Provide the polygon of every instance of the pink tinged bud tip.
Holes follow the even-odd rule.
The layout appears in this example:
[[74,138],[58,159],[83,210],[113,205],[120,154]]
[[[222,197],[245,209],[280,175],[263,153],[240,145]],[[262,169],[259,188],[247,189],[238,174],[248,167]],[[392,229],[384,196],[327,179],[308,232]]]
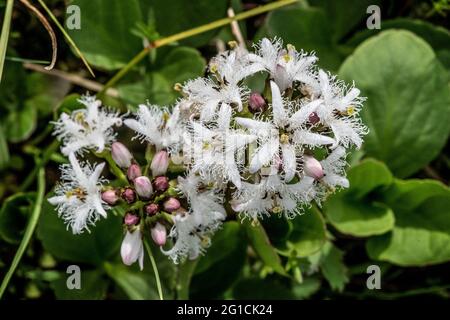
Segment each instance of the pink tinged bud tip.
[[135,179],[134,182],[135,189],[138,195],[143,198],[150,198],[153,192],[153,188],[151,182],[149,178],[145,176],[140,176]]
[[125,265],[129,266],[138,261],[141,270],[143,269],[143,265],[144,255],[143,245],[141,233],[139,229],[136,229],[134,232],[127,231],[121,245],[121,256],[122,260]]
[[121,195],[124,200],[128,203],[133,203],[136,199],[136,195],[133,189],[129,188],[125,188]]
[[304,168],[304,172],[306,175],[311,177],[317,180],[323,178],[324,174],[322,166],[320,162],[313,157],[309,156],[305,156]]
[[128,181],[133,181],[138,177],[142,175],[140,166],[137,164],[131,164],[128,169],[127,172],[127,178],[130,180]]
[[164,175],[167,171],[169,164],[169,156],[167,151],[163,150],[161,150],[156,153],[153,158],[151,164],[151,168],[153,177]]
[[150,216],[152,216],[158,213],[159,211],[159,205],[155,203],[151,203],[146,206],[145,207],[145,212]]
[[130,167],[133,157],[129,150],[122,143],[118,142],[114,142],[112,145],[111,150],[111,154],[113,159],[118,166],[122,168],[126,168]]
[[249,102],[248,106],[250,111],[254,113],[259,112],[264,112],[267,106],[265,99],[262,96],[262,95],[256,92],[254,92],[250,94]]
[[311,124],[313,124],[313,125],[318,123],[319,121],[320,123],[320,119],[316,112],[313,112],[309,115],[308,119]]
[[102,191],[101,197],[103,201],[110,205],[114,205],[119,199],[119,197],[116,190],[107,190],[103,192]]
[[155,178],[154,183],[155,190],[163,192],[167,190],[169,187],[169,179],[165,176],[159,176]]
[[167,231],[165,227],[165,226],[158,222],[157,222],[153,228],[151,230],[151,236],[155,244],[159,246],[163,246],[166,242],[167,236]]
[[178,199],[171,197],[169,199],[164,202],[163,206],[165,211],[169,212],[173,212],[180,208],[181,205]]
[[126,214],[124,218],[124,224],[128,226],[133,226],[138,224],[140,219],[138,216],[130,213],[126,213]]

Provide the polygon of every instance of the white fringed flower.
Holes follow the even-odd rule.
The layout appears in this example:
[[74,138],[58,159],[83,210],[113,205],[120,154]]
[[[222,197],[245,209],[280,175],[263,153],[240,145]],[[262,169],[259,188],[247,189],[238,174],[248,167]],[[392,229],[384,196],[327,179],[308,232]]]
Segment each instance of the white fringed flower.
[[294,81],[298,81],[306,84],[310,84],[314,82],[313,67],[317,59],[313,54],[309,55],[302,51],[300,52],[296,51],[292,45],[288,45],[287,50],[282,48],[282,41],[278,39],[271,41],[265,37],[255,46],[258,51],[254,54],[249,54],[249,60],[253,62],[256,66],[255,69],[261,68],[270,73],[271,77],[283,92],[286,88],[291,88]]
[[191,171],[200,174],[203,179],[210,184],[216,182],[223,184],[230,181],[239,189],[241,185],[241,179],[240,170],[243,165],[244,154],[240,153],[247,145],[255,140],[256,136],[248,134],[242,131],[230,129],[230,123],[232,115],[232,108],[228,105],[222,104],[217,117],[215,124],[208,127],[203,123],[192,121],[190,122],[191,134],[185,134],[185,147],[184,149],[185,157],[190,158],[192,163]]
[[183,132],[180,122],[180,111],[178,107],[173,108],[172,113],[166,108],[162,108],[155,105],[140,105],[136,114],[136,119],[127,119],[124,121],[126,126],[127,126],[136,132],[138,137],[156,146],[156,151],[162,150],[166,150],[171,153],[175,152],[179,149]]
[[170,257],[174,263],[178,263],[187,257],[190,259],[196,259],[210,244],[210,238],[221,225],[226,216],[225,211],[221,203],[221,197],[215,194],[213,190],[199,192],[198,189],[200,182],[200,178],[191,174],[185,178],[179,178],[179,190],[187,199],[190,206],[189,212],[179,213],[173,217],[174,223],[169,235],[175,242],[172,248],[166,251],[162,250],[162,252]]
[[334,139],[322,134],[311,132],[304,125],[307,120],[309,115],[322,101],[316,100],[303,106],[296,112],[293,105],[283,100],[278,86],[273,82],[271,82],[272,98],[272,111],[273,119],[269,121],[260,121],[247,118],[236,118],[236,122],[245,127],[258,136],[260,145],[252,157],[250,163],[249,169],[250,173],[255,173],[264,166],[268,166],[278,161],[283,167],[286,182],[291,181],[297,172],[297,164],[300,153],[303,146],[314,146],[329,145],[334,143]]
[[70,115],[66,113],[62,113],[58,121],[54,122],[55,127],[54,134],[58,139],[62,141],[62,146],[61,150],[64,155],[68,155],[71,153],[82,153],[88,149],[92,149],[97,152],[101,152],[113,142],[115,141],[115,135],[113,127],[122,125],[122,119],[118,113],[109,111],[108,109],[100,108],[101,102],[92,96],[84,96],[79,100],[86,108],[73,111]]
[[105,164],[103,163],[93,167],[88,163],[80,164],[72,152],[69,156],[70,164],[65,164],[61,166],[62,173],[61,178],[62,182],[55,188],[55,195],[47,200],[52,204],[56,206],[60,217],[62,217],[75,234],[82,233],[85,228],[89,231],[88,225],[93,225],[101,217],[107,218],[106,210],[108,207],[101,198],[101,189],[103,184],[108,182],[100,176]]

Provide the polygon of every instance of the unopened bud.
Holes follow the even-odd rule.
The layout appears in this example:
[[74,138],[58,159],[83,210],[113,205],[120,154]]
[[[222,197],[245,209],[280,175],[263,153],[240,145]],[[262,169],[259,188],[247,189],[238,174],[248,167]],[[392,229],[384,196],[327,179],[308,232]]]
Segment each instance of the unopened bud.
[[162,246],[166,243],[167,235],[167,231],[165,227],[165,226],[158,222],[157,222],[153,228],[151,230],[151,236],[156,245],[161,246]]
[[167,190],[169,186],[169,181],[167,177],[165,176],[159,176],[155,178],[154,183],[155,190],[163,192]]
[[142,175],[140,167],[138,164],[131,164],[128,169],[127,172],[127,176],[129,180],[129,181],[133,181],[138,177]]
[[162,150],[158,152],[157,152],[154,156],[151,163],[151,168],[153,176],[154,177],[164,175],[167,171],[169,164],[169,156],[167,151],[163,150]]
[[163,206],[165,211],[169,212],[173,212],[180,208],[181,205],[178,199],[171,197],[169,199],[164,202]]
[[324,175],[323,169],[321,163],[313,157],[311,156],[304,156],[305,160],[304,165],[304,171],[306,175],[311,177],[317,180],[322,178]]
[[138,224],[140,219],[139,218],[138,216],[131,213],[126,213],[126,214],[124,218],[124,224],[128,226],[132,226]]
[[144,198],[148,198],[152,195],[153,191],[152,185],[149,178],[145,176],[139,176],[141,177],[137,177],[134,181],[134,185],[136,190],[136,192],[140,197]]
[[316,112],[312,112],[309,116],[309,118],[308,118],[310,123],[314,125],[315,124],[321,121],[320,120],[320,119]]
[[114,142],[111,147],[111,154],[113,159],[118,166],[122,168],[127,168],[131,165],[131,161],[133,158],[132,154],[129,151],[122,143],[118,142]]
[[256,92],[254,92],[250,94],[250,96],[248,106],[250,112],[255,113],[260,112],[264,112],[266,109],[267,105],[265,100],[262,96],[262,95]]
[[155,203],[151,203],[147,205],[146,205],[144,209],[147,214],[147,215],[152,216],[158,213],[159,211],[159,205]]
[[141,232],[137,229],[132,232],[127,231],[121,245],[121,255],[123,263],[128,266],[138,261],[141,271],[143,268],[144,252]]
[[125,188],[122,193],[121,195],[124,200],[128,203],[133,203],[136,199],[136,195],[134,190],[130,188]]
[[107,190],[103,192],[102,191],[101,197],[103,201],[110,205],[113,205],[118,201],[119,197],[116,191],[117,190]]

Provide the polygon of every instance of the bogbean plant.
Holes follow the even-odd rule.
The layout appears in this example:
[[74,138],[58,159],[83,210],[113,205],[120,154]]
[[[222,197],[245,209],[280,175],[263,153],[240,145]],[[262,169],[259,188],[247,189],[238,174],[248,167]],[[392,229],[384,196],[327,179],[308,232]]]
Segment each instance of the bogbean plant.
[[[331,74],[317,67],[315,55],[298,50],[291,45],[284,47],[280,39],[265,39],[255,45],[255,50],[249,51],[233,43],[231,49],[216,56],[209,63],[207,77],[201,77],[176,85],[183,96],[171,107],[143,104],[139,106],[136,113],[121,115],[105,107],[94,96],[85,96],[80,101],[85,107],[68,114],[64,112],[54,124],[56,137],[61,141],[61,152],[69,158],[69,164],[61,165],[61,180],[55,189],[55,195],[48,199],[72,233],[95,232],[94,225],[100,219],[106,219],[113,208],[120,207],[124,213],[123,219],[124,237],[120,248],[123,264],[130,265],[137,262],[142,270],[144,259],[144,241],[151,240],[175,263],[197,258],[210,244],[215,231],[227,220],[250,220],[253,224],[271,215],[301,220],[305,208],[315,203],[320,205],[325,198],[340,188],[350,187],[346,175],[346,155],[351,147],[359,148],[367,131],[358,114],[364,101],[358,89],[339,80]],[[130,142],[118,136],[115,130],[121,126],[132,131],[140,142],[146,146],[146,163],[139,163],[129,149]],[[245,82],[256,75],[264,75],[265,87],[262,92],[250,91]],[[89,152],[108,161],[104,163],[91,164],[86,160]],[[104,179],[107,170],[118,179],[112,182]]]

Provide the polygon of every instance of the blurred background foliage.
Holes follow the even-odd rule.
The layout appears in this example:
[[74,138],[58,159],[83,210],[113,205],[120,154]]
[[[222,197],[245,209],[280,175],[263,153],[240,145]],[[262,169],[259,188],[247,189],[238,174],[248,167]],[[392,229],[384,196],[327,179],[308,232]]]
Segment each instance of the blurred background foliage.
[[[450,298],[450,221],[449,156],[450,106],[449,73],[450,63],[449,2],[445,0],[408,0],[396,1],[366,0],[307,0],[238,23],[248,44],[265,36],[281,38],[299,48],[317,53],[320,66],[338,74],[340,78],[356,84],[368,98],[362,113],[363,118],[370,130],[362,150],[351,153],[349,175],[351,187],[330,197],[321,208],[314,206],[304,215],[288,221],[274,216],[256,227],[229,220],[216,235],[206,255],[195,266],[175,266],[159,253],[157,259],[166,298],[173,298],[180,279],[192,274],[190,298],[319,299],[355,298],[360,299],[395,299],[415,296]],[[77,108],[76,97],[89,91],[93,94],[150,42],[227,16],[227,8],[231,7],[237,13],[271,1],[241,0],[199,0],[188,2],[181,0],[46,0],[46,4],[62,24],[65,20],[67,6],[74,4],[81,8],[81,30],[67,30],[95,71],[93,79],[56,28],[58,47],[57,71],[46,72],[42,67],[51,56],[50,40],[43,26],[19,1],[15,2],[5,67],[0,86],[0,279],[4,276],[14,256],[36,199],[35,176],[39,167],[45,166],[47,189],[49,193],[58,177],[58,164],[65,162],[51,136],[51,123],[61,111]],[[113,215],[99,222],[93,233],[74,236],[69,232],[45,200],[38,228],[5,294],[9,299],[157,299],[155,280],[148,260],[144,272],[122,265],[118,251],[122,239],[120,219]],[[143,101],[170,106],[179,96],[173,85],[204,74],[207,60],[234,38],[229,25],[152,51],[101,99],[108,104],[124,111],[133,109]],[[82,268],[82,290],[66,289],[66,269],[73,263]],[[367,267],[374,264],[380,266],[382,274],[382,290],[367,290]],[[381,7],[381,30],[368,30],[366,7],[375,3]],[[0,12],[4,15],[6,0],[0,0]],[[43,12],[36,0],[31,2]]]

